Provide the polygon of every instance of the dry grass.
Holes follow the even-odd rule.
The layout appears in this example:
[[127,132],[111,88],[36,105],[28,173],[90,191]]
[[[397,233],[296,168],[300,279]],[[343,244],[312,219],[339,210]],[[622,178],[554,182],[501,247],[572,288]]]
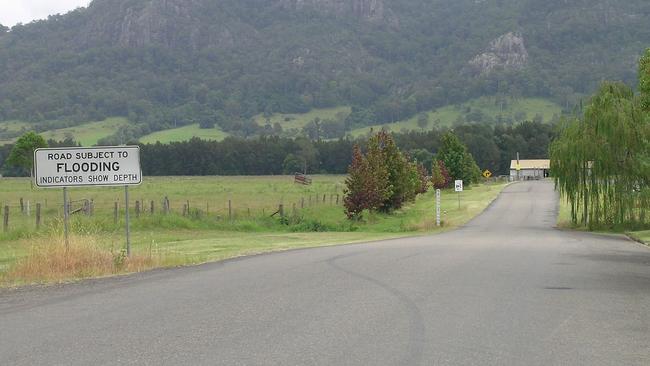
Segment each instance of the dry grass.
[[32,242],[28,255],[17,261],[0,279],[0,283],[13,284],[57,283],[85,278],[107,276],[122,273],[129,273],[138,272],[161,266],[162,260],[160,256],[146,255],[133,255],[127,258],[124,251],[113,251],[101,247],[96,236],[88,235],[70,236],[68,247],[62,238],[45,237]]

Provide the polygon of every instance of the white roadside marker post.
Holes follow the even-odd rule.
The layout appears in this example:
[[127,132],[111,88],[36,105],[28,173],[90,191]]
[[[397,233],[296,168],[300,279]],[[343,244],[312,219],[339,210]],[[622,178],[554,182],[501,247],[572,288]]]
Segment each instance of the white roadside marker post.
[[438,189],[436,191],[436,226],[439,227],[441,226],[441,191],[442,190]]

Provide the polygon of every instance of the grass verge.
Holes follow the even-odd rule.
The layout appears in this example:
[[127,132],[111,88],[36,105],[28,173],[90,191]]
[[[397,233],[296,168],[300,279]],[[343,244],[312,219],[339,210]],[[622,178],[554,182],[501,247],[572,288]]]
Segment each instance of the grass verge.
[[[559,211],[557,221],[557,226],[561,228],[585,231],[589,230],[586,227],[574,225],[571,221],[571,216],[570,205],[565,199],[561,198],[560,201]],[[650,230],[638,231],[605,230],[597,230],[597,232],[608,233],[614,233],[625,234],[634,240],[650,246]]]
[[87,278],[134,272],[155,268],[197,264],[253,254],[291,249],[363,242],[434,233],[455,228],[464,224],[484,210],[500,193],[506,184],[476,186],[462,193],[460,209],[456,194],[448,190],[443,192],[442,208],[444,225],[440,228],[435,226],[435,205],[433,192],[419,196],[416,201],[391,214],[365,213],[363,221],[351,223],[346,219],[341,206],[323,203],[293,211],[287,207],[287,219],[271,218],[268,213],[264,216],[240,217],[230,220],[214,215],[200,214],[185,217],[178,214],[142,216],[132,222],[132,258],[124,258],[123,251],[124,233],[122,223],[115,225],[110,217],[77,217],[72,223],[73,236],[67,252],[62,242],[60,220],[51,222],[48,230],[37,232],[21,232],[0,237],[0,286],[56,283]]

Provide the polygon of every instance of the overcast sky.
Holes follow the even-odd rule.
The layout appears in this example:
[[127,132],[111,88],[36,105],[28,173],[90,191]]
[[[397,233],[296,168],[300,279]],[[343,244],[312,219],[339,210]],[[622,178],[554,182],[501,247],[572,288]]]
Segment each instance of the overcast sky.
[[90,0],[0,0],[0,24],[11,27],[19,22],[25,24],[38,19],[45,19],[49,15],[57,14],[58,13],[63,14],[81,6],[87,6]]

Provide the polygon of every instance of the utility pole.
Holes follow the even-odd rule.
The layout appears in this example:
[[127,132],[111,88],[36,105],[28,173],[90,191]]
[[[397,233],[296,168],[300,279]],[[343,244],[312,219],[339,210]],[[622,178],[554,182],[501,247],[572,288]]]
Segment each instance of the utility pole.
[[516,166],[517,176],[517,181],[520,181],[521,179],[520,173],[521,169],[520,162],[520,156],[518,151],[517,153],[517,162]]

